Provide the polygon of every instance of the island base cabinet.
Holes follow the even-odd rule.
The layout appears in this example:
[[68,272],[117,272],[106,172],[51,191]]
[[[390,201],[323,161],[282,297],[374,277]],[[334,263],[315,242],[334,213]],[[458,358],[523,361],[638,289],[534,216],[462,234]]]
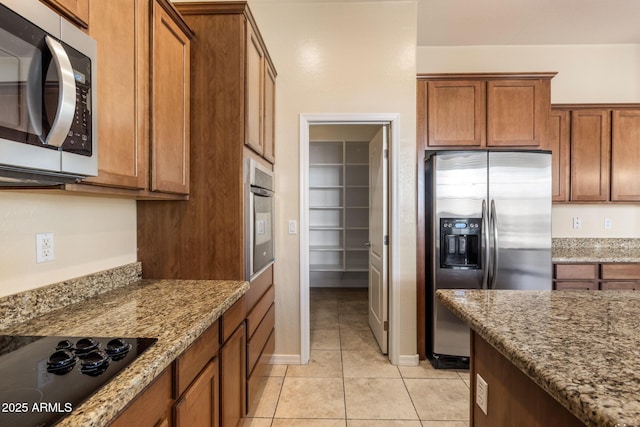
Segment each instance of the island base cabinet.
[[[475,333],[471,333],[471,400],[470,427],[549,427],[553,426],[572,427],[585,426],[582,422],[510,362],[486,341]],[[476,375],[480,375],[488,385],[487,414],[476,404]]]

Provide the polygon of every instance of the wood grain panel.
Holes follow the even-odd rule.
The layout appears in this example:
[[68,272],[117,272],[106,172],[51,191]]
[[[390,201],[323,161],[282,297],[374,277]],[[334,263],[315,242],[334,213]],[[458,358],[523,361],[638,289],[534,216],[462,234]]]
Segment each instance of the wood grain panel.
[[640,290],[640,282],[622,282],[609,281],[605,282],[601,282],[601,290],[632,290],[636,291]]
[[432,147],[455,146],[472,146],[479,147],[485,145],[485,83],[480,81],[429,81],[428,86],[427,126],[428,138],[428,145]]
[[594,280],[595,281],[554,281],[554,289],[557,290],[598,290],[598,282]]
[[273,283],[273,265],[267,269],[251,281],[249,290],[244,296],[246,303],[247,311],[250,312],[268,289],[270,288]]
[[247,404],[250,412],[259,400],[259,395],[261,388],[262,379],[267,376],[271,368],[270,361],[275,349],[275,332],[273,330],[262,351],[262,355],[253,370],[248,377],[247,382]]
[[221,426],[240,426],[246,412],[246,332],[244,325],[241,325],[223,347],[220,352],[220,362],[221,400],[224,404],[221,409]]
[[243,296],[230,308],[223,314],[221,321],[222,338],[222,342],[226,342],[231,336],[238,326],[245,320],[246,313],[245,300]]
[[267,62],[265,65],[264,90],[264,104],[263,145],[263,157],[272,163],[275,163],[275,96],[276,80],[274,72]]
[[275,299],[275,287],[271,286],[260,300],[247,316],[247,332],[249,339],[253,335],[256,330]]
[[[40,0],[47,4],[60,13],[73,23],[82,28],[89,28],[89,23],[92,22],[92,25],[96,23],[96,19],[91,19],[90,14],[90,0]],[[92,7],[99,2],[93,2]]]
[[549,112],[548,90],[545,90],[545,83],[540,80],[492,80],[487,83],[487,146],[539,146],[546,142]]
[[262,155],[264,151],[263,126],[264,87],[264,55],[262,47],[251,25],[247,22],[246,29],[246,38],[247,42],[246,51],[246,71],[245,116],[246,120],[245,135],[245,144],[255,150],[258,154]]
[[151,104],[152,113],[151,130],[151,190],[182,194],[189,194],[190,105],[190,39],[173,20],[171,16],[158,2],[153,1],[153,29],[151,39],[152,65],[151,73],[152,79]]
[[[219,425],[219,413],[220,409],[219,396],[219,372],[218,359],[213,359],[205,368],[175,405],[175,427],[209,426],[213,427]],[[145,425],[137,423],[132,425]]]
[[254,335],[248,340],[247,347],[247,358],[248,372],[251,372],[256,364],[269,337],[274,328],[275,322],[275,304],[272,304],[268,311],[259,325]]
[[[511,363],[488,343],[474,332],[472,334],[473,356],[471,360],[471,374],[473,378],[471,390],[472,422],[472,427],[496,427],[500,426],[545,427],[553,426],[574,427],[585,427],[583,423]],[[475,403],[475,377],[477,373],[488,383],[488,416]]]
[[550,114],[549,131],[549,147],[552,152],[552,197],[554,202],[565,202],[569,200],[570,178],[570,113],[567,111],[552,109]]
[[601,265],[601,278],[606,280],[609,279],[636,280],[640,279],[640,264],[636,263],[605,263]]
[[610,110],[576,110],[571,112],[571,189],[570,200],[575,201],[609,201],[610,148]]
[[589,279],[594,280],[598,278],[598,264],[586,263],[588,264],[554,264],[554,278],[560,280],[566,280]]
[[175,395],[178,396],[182,395],[186,389],[193,381],[201,370],[206,366],[208,362],[216,356],[220,347],[219,342],[219,331],[220,329],[218,321],[213,324],[181,355],[175,360]]
[[121,414],[117,416],[109,426],[112,427],[129,427],[133,425],[148,426],[154,426],[160,424],[164,420],[171,420],[171,407],[173,402],[172,395],[172,379],[171,368],[169,367],[164,371],[127,406]]
[[612,140],[611,183],[611,201],[640,201],[640,110],[614,110],[612,114]]

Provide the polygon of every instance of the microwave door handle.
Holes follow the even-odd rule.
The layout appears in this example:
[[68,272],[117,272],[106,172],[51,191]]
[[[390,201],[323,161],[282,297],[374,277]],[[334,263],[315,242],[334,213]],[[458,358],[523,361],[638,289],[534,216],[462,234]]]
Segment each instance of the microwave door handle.
[[61,147],[65,140],[69,132],[75,115],[76,91],[74,72],[68,56],[63,47],[58,41],[47,35],[45,40],[51,52],[59,77],[59,96],[57,113],[49,133],[46,138],[45,143],[57,147]]

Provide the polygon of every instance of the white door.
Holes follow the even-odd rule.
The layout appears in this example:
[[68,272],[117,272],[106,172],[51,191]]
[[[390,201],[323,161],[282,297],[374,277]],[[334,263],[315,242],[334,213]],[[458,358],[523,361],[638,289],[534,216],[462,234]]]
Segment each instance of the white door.
[[387,187],[388,166],[387,151],[387,126],[383,126],[369,144],[369,277],[369,313],[368,317],[370,326],[383,354],[388,354],[388,285],[387,270],[388,248]]

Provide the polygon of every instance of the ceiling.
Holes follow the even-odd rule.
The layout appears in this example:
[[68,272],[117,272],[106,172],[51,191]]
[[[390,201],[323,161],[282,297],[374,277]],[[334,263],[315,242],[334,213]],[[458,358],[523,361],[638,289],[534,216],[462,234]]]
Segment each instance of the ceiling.
[[418,22],[418,46],[508,45],[535,44],[613,44],[640,43],[640,0],[417,0]]

